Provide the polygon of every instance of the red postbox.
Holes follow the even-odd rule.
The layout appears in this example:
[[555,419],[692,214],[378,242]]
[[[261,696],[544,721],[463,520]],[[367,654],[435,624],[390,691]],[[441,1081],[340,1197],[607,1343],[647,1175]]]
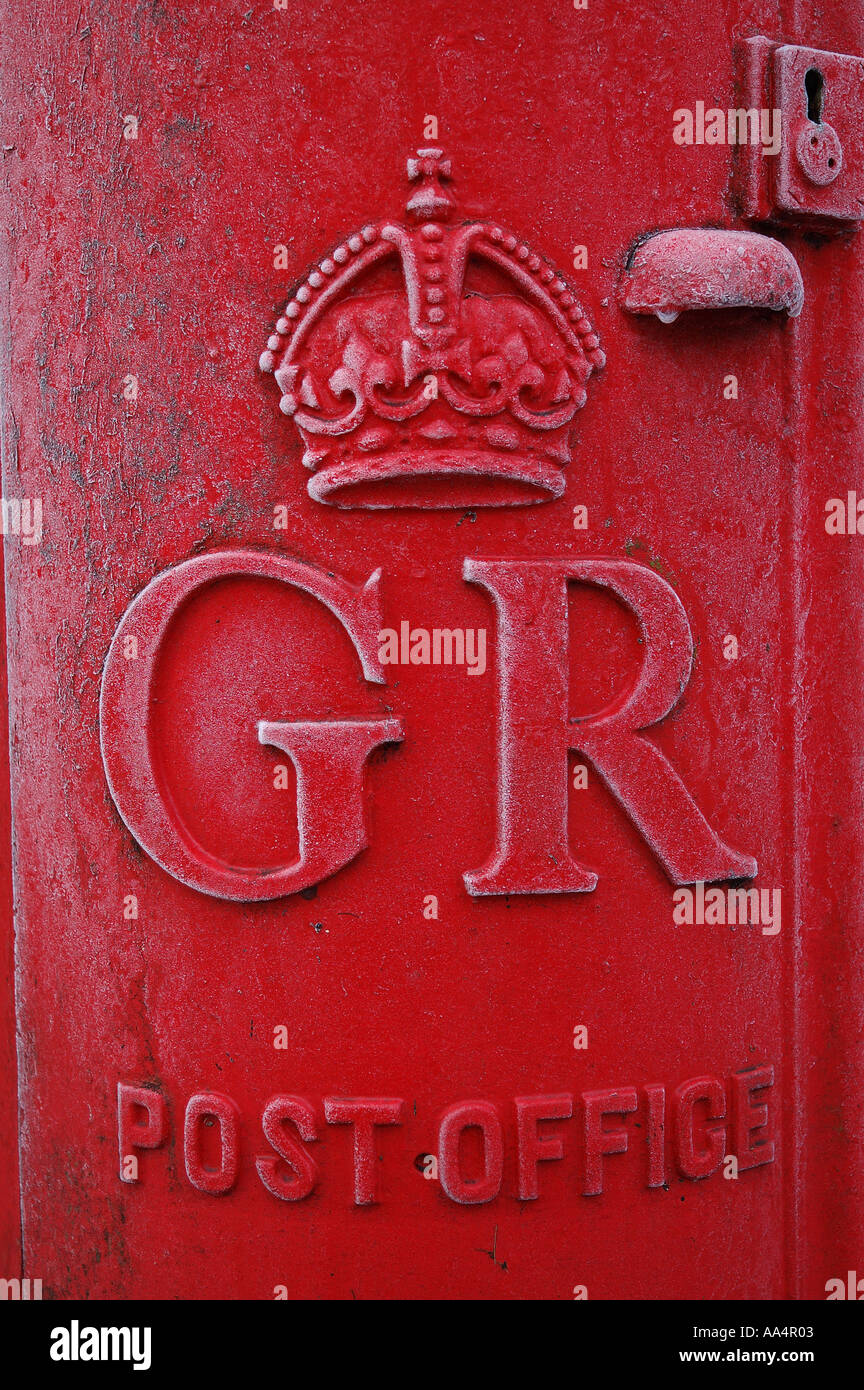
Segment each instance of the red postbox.
[[[745,3],[730,30],[728,6],[548,1],[528,12],[491,0],[426,5],[269,3],[142,8],[115,1],[46,17],[8,6],[3,41],[6,302],[3,319],[3,424],[14,913],[20,1175],[3,1144],[8,1277],[53,1298],[698,1300],[858,1297],[862,1247],[862,654],[859,598],[864,571],[861,378],[864,40],[858,8]],[[16,1105],[7,1068],[2,1112],[9,1127]],[[12,979],[3,1013],[11,1057]]]

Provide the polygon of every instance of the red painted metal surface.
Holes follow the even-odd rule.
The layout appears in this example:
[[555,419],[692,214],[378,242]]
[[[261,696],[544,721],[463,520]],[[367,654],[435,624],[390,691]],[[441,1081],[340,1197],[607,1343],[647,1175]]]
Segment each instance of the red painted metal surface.
[[769,152],[729,142],[736,108],[767,91],[766,149],[781,119],[808,120],[781,46],[852,56],[864,51],[859,9],[747,1],[735,7],[653,0],[637,7],[546,0],[529,14],[494,0],[416,5],[183,4],[150,10],[117,0],[48,16],[8,4],[3,35],[3,163],[9,315],[4,331],[4,499],[42,499],[41,535],[7,534],[23,1271],[53,1298],[820,1299],[864,1262],[862,1243],[862,554],[862,245],[848,211],[857,175],[850,111],[830,117],[845,157],[826,204],[770,221]]

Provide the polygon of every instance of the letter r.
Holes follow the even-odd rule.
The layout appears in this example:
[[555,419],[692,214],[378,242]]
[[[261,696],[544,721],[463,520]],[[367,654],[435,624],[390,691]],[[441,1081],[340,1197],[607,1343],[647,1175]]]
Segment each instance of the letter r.
[[[496,847],[489,862],[463,876],[471,895],[584,892],[594,890],[598,877],[573,859],[567,839],[567,754],[575,750],[592,761],[606,785],[660,861],[673,884],[755,877],[756,861],[727,847],[712,829],[670,762],[643,733],[673,710],[688,682],[694,648],[686,613],[673,588],[652,569],[626,561],[586,559],[525,561],[466,559],[463,578],[484,588],[495,601],[498,626],[499,737],[499,783]],[[645,655],[634,690],[597,715],[578,720],[569,715],[567,586],[570,581],[607,588],[626,604],[640,622]]]

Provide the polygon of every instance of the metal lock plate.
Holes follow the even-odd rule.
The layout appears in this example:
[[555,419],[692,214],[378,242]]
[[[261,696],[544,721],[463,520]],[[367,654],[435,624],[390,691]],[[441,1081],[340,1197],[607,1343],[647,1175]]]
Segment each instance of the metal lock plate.
[[773,58],[775,104],[782,112],[783,141],[776,163],[776,203],[780,211],[854,221],[864,216],[864,125],[862,107],[864,100],[864,60],[857,57],[784,44],[775,50]]
[[[800,46],[779,44],[761,36],[744,40],[739,46],[738,119],[761,122],[763,142],[748,141],[736,150],[733,181],[736,211],[754,221],[802,222],[812,225],[851,224],[864,217],[864,60],[856,56]],[[769,132],[779,131],[776,147],[763,138]]]

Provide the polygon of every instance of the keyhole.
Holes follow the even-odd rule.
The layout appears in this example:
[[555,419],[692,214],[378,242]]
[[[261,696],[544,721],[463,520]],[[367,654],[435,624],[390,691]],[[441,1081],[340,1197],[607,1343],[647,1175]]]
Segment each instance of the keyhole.
[[808,120],[817,124],[821,123],[824,94],[824,77],[818,69],[812,68],[806,72],[804,83],[807,99],[807,112]]

